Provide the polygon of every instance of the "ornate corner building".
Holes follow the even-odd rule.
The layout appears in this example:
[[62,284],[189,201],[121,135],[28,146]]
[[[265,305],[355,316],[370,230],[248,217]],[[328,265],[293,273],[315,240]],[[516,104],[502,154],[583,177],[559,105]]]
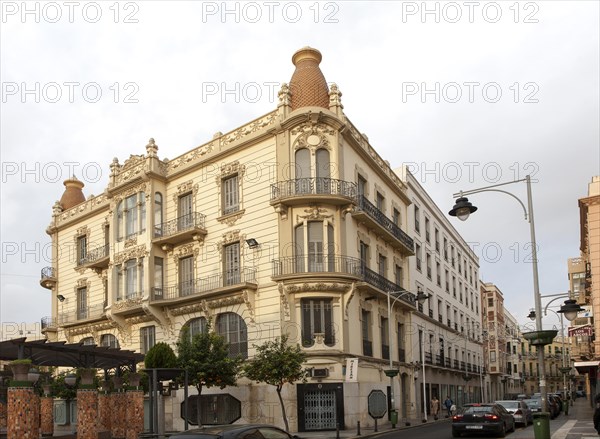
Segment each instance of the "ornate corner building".
[[[296,52],[292,60],[296,68],[289,84],[281,85],[277,109],[227,133],[216,133],[211,140],[173,159],[160,159],[158,144],[150,138],[144,152],[111,162],[108,185],[102,195],[84,197],[83,183],[75,178],[66,181],[63,197],[55,203],[47,233],[52,237],[53,264],[43,269],[40,284],[52,292],[52,316],[42,319],[43,330],[49,339],[119,347],[144,353],[160,340],[174,346],[184,326],[193,334],[204,329],[208,319],[229,344],[230,354],[252,358],[255,345],[286,333],[306,351],[312,375],[308,382],[287,387],[283,393],[294,431],[327,430],[373,424],[367,413],[367,397],[373,389],[391,394],[385,371],[391,362],[402,378],[394,380],[394,394],[403,396],[398,405],[406,418],[417,416],[414,362],[421,342],[412,337],[415,315],[463,335],[452,349],[449,343],[436,354],[430,339],[428,350],[431,359],[450,370],[453,360],[466,373],[481,360],[470,345],[474,336],[470,319],[458,318],[459,303],[448,305],[450,298],[433,299],[427,310],[417,309],[409,273],[409,259],[415,255],[414,241],[407,231],[410,200],[404,183],[342,111],[341,93],[334,83],[329,88],[319,67],[321,52],[307,47]],[[254,383],[241,379],[238,388],[206,389],[206,396],[227,394],[247,409],[238,414],[246,422],[278,422],[276,396]],[[476,288],[478,263],[464,250],[470,268],[458,255],[457,264],[472,312],[479,304]],[[179,407],[183,397],[180,390],[172,399],[172,419],[167,418],[168,428],[182,429]],[[387,292],[406,292],[389,312],[386,306]],[[347,359],[357,359],[358,374],[346,375]],[[470,343],[465,353],[461,343]]]

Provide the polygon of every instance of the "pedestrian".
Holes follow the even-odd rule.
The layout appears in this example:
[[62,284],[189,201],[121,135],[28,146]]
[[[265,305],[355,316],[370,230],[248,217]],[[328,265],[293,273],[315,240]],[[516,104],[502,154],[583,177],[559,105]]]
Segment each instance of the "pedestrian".
[[595,398],[595,409],[593,417],[594,427],[598,433],[599,436],[600,434],[600,394],[597,394]]
[[435,420],[439,419],[438,418],[439,411],[440,407],[440,403],[436,396],[433,396],[433,397],[430,404],[430,410]]
[[443,404],[447,411],[447,413],[446,417],[448,417],[452,415],[451,408],[454,404],[450,396],[447,396],[447,397]]

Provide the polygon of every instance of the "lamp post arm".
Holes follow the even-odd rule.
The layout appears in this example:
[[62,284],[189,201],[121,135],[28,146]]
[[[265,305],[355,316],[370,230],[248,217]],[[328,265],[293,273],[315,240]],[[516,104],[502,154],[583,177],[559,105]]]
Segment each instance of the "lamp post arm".
[[[463,192],[463,191],[452,195],[456,198],[458,196],[469,195],[477,193],[486,192],[498,192],[503,193],[512,197],[520,204],[524,212],[524,216],[525,220],[528,220],[528,212],[526,207],[520,198],[519,198],[510,192],[502,190],[496,189],[490,189],[485,188],[481,189],[477,189]],[[505,183],[506,184],[511,184],[515,182]],[[518,180],[521,181],[523,180]]]
[[[562,294],[556,295],[557,296],[556,297],[547,303],[544,308],[544,315],[547,315],[547,311],[549,307],[550,304],[555,301],[566,297],[570,297],[568,293],[564,293],[566,294]],[[542,298],[546,297],[550,297],[548,296],[542,296]],[[555,295],[551,295],[554,296],[556,296]]]

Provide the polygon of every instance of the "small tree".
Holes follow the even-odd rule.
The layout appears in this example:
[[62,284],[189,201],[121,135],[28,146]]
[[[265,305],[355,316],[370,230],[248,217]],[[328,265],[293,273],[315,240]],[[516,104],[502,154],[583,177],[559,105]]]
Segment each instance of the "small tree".
[[171,347],[166,342],[159,342],[149,349],[144,358],[144,364],[147,369],[154,368],[177,368],[177,357]]
[[208,323],[204,332],[197,334],[191,339],[189,335],[189,328],[184,328],[177,344],[179,367],[187,369],[189,377],[189,383],[195,386],[198,392],[197,411],[198,425],[201,425],[201,408],[200,399],[203,388],[217,386],[222,389],[228,386],[236,386],[236,381],[242,358],[230,358],[228,344],[223,337],[211,331],[210,323]]
[[287,344],[288,337],[285,334],[281,339],[277,338],[272,341],[268,341],[259,346],[254,345],[257,351],[253,360],[247,363],[244,367],[244,374],[250,379],[259,382],[263,382],[275,386],[281,406],[282,415],[286,430],[289,431],[288,421],[284,403],[281,395],[281,391],[284,384],[301,380],[304,382],[309,372],[301,367],[306,359],[306,355],[302,350],[298,344],[294,346]]

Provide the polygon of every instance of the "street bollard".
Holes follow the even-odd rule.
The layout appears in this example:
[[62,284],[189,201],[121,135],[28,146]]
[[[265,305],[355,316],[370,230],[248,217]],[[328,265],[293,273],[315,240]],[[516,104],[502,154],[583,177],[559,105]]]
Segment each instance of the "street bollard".
[[360,421],[357,421],[357,436],[361,436]]
[[336,439],[340,439],[340,432],[339,423],[337,423],[336,426]]

